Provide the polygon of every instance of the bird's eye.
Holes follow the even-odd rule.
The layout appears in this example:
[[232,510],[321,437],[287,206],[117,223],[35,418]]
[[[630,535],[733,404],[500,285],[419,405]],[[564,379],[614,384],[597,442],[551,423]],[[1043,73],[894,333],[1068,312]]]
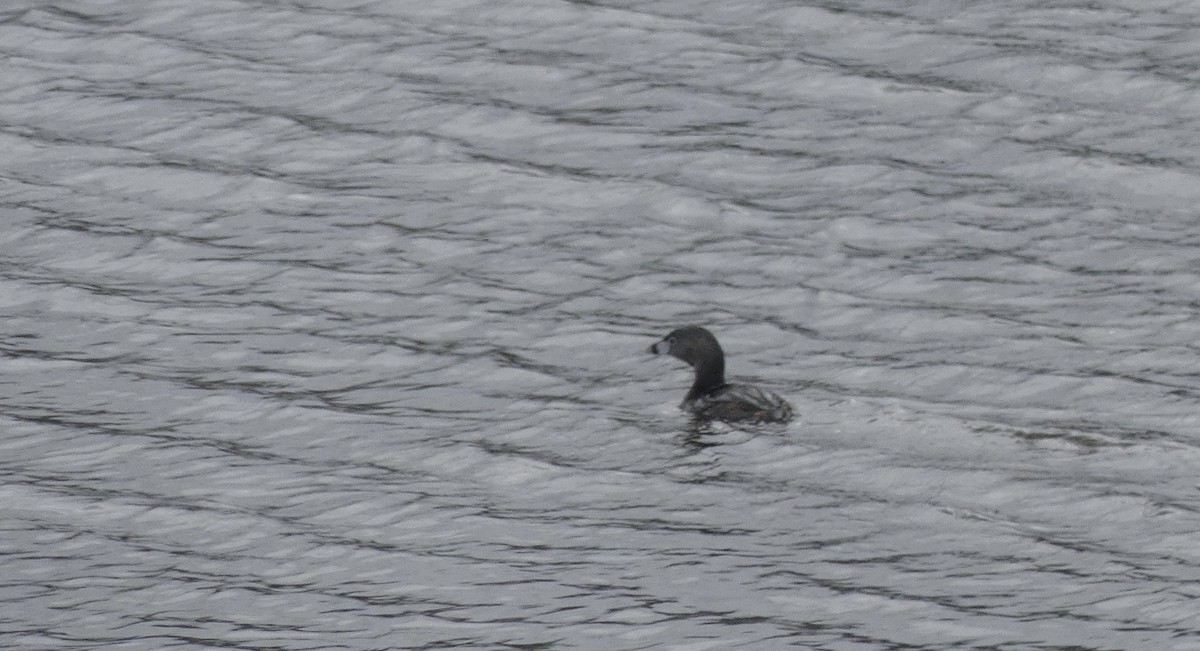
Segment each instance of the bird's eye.
[[666,340],[669,344],[673,344],[675,341],[675,336],[673,335],[668,335],[666,339]]

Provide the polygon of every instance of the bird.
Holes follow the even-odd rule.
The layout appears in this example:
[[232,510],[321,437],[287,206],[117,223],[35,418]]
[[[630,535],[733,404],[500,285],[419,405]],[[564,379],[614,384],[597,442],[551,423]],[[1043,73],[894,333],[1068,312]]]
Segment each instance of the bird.
[[662,339],[649,347],[649,352],[658,355],[667,354],[688,363],[694,370],[694,381],[680,407],[702,419],[723,421],[786,422],[792,418],[793,410],[790,404],[776,393],[750,385],[726,383],[724,375],[724,354],[716,338],[709,330],[697,325],[688,325],[673,330]]

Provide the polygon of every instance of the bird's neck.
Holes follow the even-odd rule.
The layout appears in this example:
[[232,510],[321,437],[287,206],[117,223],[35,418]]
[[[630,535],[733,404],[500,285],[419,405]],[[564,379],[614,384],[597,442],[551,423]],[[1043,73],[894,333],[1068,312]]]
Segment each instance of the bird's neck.
[[707,361],[695,367],[695,379],[686,399],[692,400],[709,393],[725,385],[724,372],[724,361],[721,357],[713,360]]

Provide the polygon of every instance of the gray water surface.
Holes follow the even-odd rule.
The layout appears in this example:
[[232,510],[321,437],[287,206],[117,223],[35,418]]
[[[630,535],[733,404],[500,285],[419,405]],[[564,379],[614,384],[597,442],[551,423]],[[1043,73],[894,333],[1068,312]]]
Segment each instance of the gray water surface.
[[[11,649],[445,649],[1200,650],[1200,92],[1200,5],[1174,2],[562,2],[161,2],[10,2],[0,12],[0,648]],[[707,324],[723,341],[732,375],[786,394],[799,416],[787,426],[698,426],[676,407],[691,378],[683,363],[644,352],[665,331],[685,323]]]

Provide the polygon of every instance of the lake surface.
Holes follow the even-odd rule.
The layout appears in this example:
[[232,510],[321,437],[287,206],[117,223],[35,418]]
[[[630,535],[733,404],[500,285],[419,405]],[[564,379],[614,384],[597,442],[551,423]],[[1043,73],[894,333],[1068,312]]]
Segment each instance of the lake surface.
[[[1174,2],[618,2],[286,2],[10,2],[0,12],[0,641],[4,649],[396,649],[1200,650],[1200,5]],[[679,360],[649,356],[645,348],[676,325],[704,323],[723,341],[731,375],[787,395],[798,417],[784,426],[697,425],[678,409],[691,373]]]

